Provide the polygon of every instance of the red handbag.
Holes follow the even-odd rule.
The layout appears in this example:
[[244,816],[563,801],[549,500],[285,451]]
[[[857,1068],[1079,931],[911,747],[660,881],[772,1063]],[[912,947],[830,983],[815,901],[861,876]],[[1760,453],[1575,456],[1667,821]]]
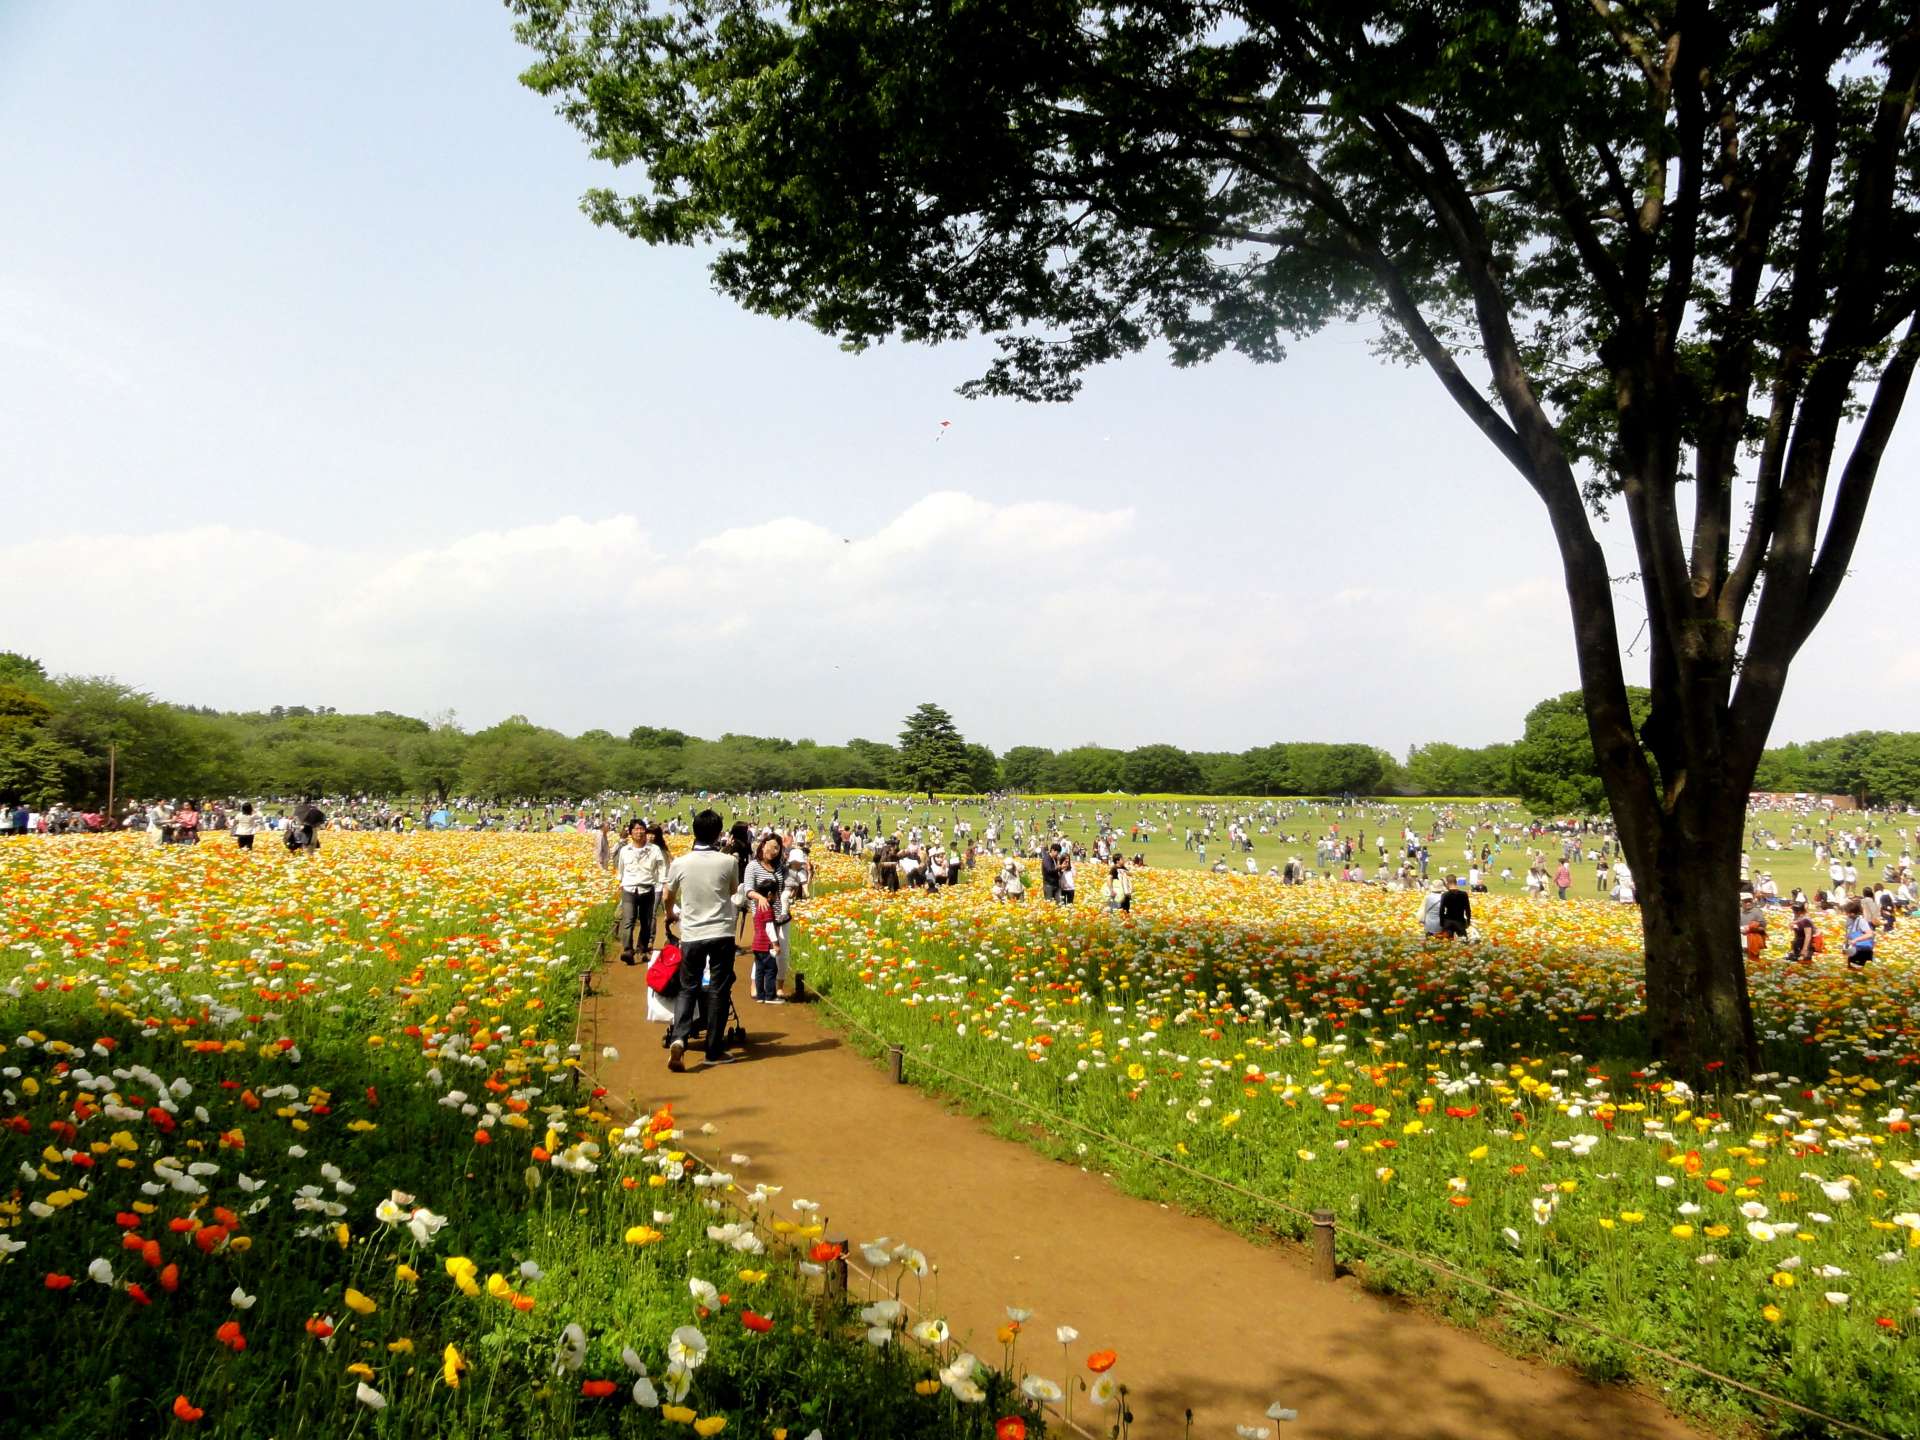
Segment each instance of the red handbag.
[[677,982],[682,958],[680,947],[670,944],[664,947],[647,969],[647,985],[655,992],[664,995]]

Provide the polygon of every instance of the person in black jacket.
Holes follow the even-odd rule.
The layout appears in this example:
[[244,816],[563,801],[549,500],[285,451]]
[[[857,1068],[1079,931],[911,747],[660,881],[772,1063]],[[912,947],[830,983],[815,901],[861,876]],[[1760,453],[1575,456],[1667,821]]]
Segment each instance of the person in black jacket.
[[1457,887],[1455,875],[1449,874],[1445,876],[1445,887],[1440,899],[1439,920],[1440,932],[1452,938],[1465,938],[1471,923],[1471,908],[1468,893]]

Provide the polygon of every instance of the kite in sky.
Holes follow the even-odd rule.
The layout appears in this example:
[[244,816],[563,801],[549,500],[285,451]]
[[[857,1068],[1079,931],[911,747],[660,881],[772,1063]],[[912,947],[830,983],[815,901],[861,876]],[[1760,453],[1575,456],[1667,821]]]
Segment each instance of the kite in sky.
[[953,423],[949,420],[942,420],[936,438],[936,443],[943,439],[948,427]]

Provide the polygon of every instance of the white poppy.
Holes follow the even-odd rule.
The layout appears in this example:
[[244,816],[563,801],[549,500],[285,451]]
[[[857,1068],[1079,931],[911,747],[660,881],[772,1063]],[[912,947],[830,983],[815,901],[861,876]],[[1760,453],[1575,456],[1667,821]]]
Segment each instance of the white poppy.
[[578,1370],[585,1361],[587,1343],[584,1331],[577,1323],[570,1323],[562,1333],[555,1365],[555,1373],[570,1373]]
[[636,1380],[632,1388],[632,1399],[637,1406],[650,1409],[658,1408],[660,1402],[658,1393],[650,1380],[643,1376]]
[[387,1403],[381,1393],[363,1382],[359,1382],[356,1388],[356,1398],[360,1403],[377,1412],[384,1409]]
[[436,1215],[425,1207],[420,1207],[413,1211],[408,1222],[408,1228],[417,1243],[423,1246],[430,1245],[434,1237],[447,1222],[446,1216]]
[[1062,1399],[1064,1393],[1059,1385],[1046,1377],[1031,1374],[1022,1379],[1021,1390],[1032,1400],[1042,1403],[1055,1403]]
[[684,1401],[691,1388],[692,1372],[690,1368],[678,1363],[671,1363],[662,1378],[665,1397],[669,1403],[678,1404]]
[[230,1294],[230,1303],[234,1308],[245,1311],[252,1308],[256,1302],[257,1296],[246,1294],[241,1287],[236,1286]]
[[1056,1341],[1064,1346],[1070,1345],[1079,1338],[1079,1332],[1072,1326],[1063,1325],[1056,1328]]
[[676,1329],[669,1340],[667,1351],[670,1361],[690,1372],[704,1362],[708,1351],[708,1341],[698,1328],[691,1326],[683,1326]]

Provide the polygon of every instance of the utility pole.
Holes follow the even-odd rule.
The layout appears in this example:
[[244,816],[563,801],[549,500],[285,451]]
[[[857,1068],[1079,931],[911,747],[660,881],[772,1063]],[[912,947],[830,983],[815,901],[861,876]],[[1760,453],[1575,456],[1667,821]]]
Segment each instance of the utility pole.
[[115,787],[117,748],[114,742],[109,743],[109,776],[107,794],[107,804],[103,830],[110,831],[118,827],[114,810],[114,791]]

